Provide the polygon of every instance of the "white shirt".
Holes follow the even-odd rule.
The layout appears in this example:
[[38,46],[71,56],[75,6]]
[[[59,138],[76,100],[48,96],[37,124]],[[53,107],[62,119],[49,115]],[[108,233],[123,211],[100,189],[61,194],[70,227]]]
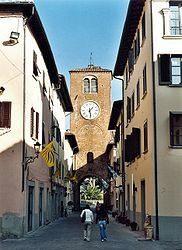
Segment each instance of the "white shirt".
[[93,222],[94,218],[93,213],[90,209],[84,209],[81,213],[80,217],[82,217],[84,212],[86,212],[86,220],[84,221],[89,222]]

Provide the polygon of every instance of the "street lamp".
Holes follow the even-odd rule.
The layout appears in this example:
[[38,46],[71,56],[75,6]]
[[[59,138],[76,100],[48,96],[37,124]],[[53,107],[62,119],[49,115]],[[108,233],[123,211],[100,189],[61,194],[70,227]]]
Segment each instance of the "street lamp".
[[38,158],[38,156],[40,152],[40,145],[41,145],[38,141],[34,144],[34,148],[35,154],[34,156],[25,156],[25,163],[24,161],[25,169],[26,169],[28,164],[31,163],[33,163],[36,158]]

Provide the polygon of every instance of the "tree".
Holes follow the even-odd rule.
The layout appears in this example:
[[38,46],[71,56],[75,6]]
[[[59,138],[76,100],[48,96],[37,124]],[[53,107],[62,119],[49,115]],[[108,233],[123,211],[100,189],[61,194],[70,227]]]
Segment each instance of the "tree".
[[95,183],[95,179],[89,178],[84,181],[80,187],[81,199],[88,200],[101,200],[102,198],[102,192],[98,185],[96,187]]

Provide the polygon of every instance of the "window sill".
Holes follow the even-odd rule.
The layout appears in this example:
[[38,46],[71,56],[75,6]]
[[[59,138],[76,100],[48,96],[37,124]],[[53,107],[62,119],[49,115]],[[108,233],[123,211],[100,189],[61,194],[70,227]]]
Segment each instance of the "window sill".
[[163,38],[166,39],[182,39],[182,35],[164,35]]
[[143,154],[144,154],[148,153],[148,149],[147,148],[144,152],[143,150]]
[[37,77],[38,79],[38,76],[35,76],[33,73],[32,76],[36,81],[38,81]]
[[169,149],[182,149],[182,145],[177,146],[173,146],[171,145],[167,147],[171,148]]
[[178,84],[170,84],[167,86],[172,87],[182,87],[182,83]]
[[139,103],[136,108],[136,112],[139,108],[140,106],[140,103]]
[[142,100],[146,97],[147,93],[147,91],[143,94],[142,99]]

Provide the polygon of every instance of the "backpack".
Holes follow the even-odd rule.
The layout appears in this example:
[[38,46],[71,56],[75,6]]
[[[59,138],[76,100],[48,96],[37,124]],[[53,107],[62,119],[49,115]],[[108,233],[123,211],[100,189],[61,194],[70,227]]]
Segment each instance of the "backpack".
[[81,218],[81,223],[84,223],[86,219],[86,212],[85,210]]

